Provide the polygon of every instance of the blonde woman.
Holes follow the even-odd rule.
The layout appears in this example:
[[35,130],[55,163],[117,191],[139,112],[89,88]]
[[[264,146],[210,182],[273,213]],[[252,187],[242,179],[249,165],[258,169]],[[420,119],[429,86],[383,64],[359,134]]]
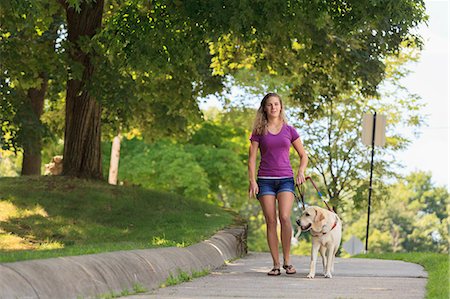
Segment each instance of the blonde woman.
[[[262,100],[254,122],[249,153],[248,167],[249,181],[249,196],[257,198],[260,202],[266,223],[267,239],[273,262],[273,268],[267,274],[272,276],[281,275],[278,246],[277,223],[277,204],[278,206],[278,215],[281,226],[281,240],[283,255],[283,267],[287,274],[295,274],[296,270],[290,260],[290,245],[292,233],[292,227],[290,218],[294,197],[294,174],[290,163],[289,152],[291,144],[297,152],[301,160],[295,181],[298,185],[305,182],[305,170],[309,161],[298,133],[295,128],[287,124],[283,104],[280,96],[275,93],[268,93]],[[258,148],[260,150],[261,158],[257,177],[255,171]]]

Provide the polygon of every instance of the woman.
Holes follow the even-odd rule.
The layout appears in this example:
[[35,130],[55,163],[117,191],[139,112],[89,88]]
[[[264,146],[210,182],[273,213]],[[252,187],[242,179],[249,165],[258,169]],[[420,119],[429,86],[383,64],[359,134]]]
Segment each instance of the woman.
[[[305,170],[308,162],[308,158],[298,133],[293,127],[288,125],[280,96],[274,93],[268,93],[262,100],[254,122],[249,153],[248,169],[249,177],[249,193],[250,197],[256,196],[261,205],[266,223],[267,239],[273,262],[273,269],[269,271],[268,275],[281,275],[278,247],[277,222],[277,201],[279,218],[281,225],[281,239],[283,255],[283,267],[287,274],[295,274],[296,270],[290,261],[290,246],[292,231],[290,216],[294,199],[294,176],[289,157],[290,146],[293,145],[301,160],[295,183],[300,184],[305,182]],[[257,178],[255,174],[257,152],[259,147],[261,154],[261,159]]]

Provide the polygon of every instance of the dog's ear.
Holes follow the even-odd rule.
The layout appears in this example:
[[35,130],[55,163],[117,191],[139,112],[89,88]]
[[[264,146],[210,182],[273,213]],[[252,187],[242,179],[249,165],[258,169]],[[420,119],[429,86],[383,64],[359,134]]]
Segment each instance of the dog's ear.
[[317,217],[316,221],[321,221],[325,219],[325,216],[322,210],[320,209],[316,209],[316,219]]
[[315,209],[316,213],[316,215],[312,224],[312,229],[317,232],[323,231],[322,230],[322,228],[324,224],[325,216],[323,212],[319,209]]

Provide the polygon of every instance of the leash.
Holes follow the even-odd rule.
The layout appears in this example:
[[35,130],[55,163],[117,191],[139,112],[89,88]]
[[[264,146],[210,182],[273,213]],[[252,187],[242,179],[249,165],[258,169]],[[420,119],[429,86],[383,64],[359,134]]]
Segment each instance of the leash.
[[[303,210],[305,210],[304,195],[304,187],[302,183],[301,187],[301,191],[298,184],[295,184],[296,187],[299,195],[296,194],[298,193],[294,193],[294,196],[297,202],[298,207],[300,207],[300,203],[302,204]],[[301,201],[299,198],[300,195]]]
[[[295,198],[298,204],[299,205],[300,205],[300,201],[299,197],[300,195],[301,201],[301,203],[303,207],[303,210],[305,210],[304,196],[304,192],[305,192],[303,184],[299,187],[299,186],[300,185],[296,184],[297,189],[299,194],[299,196],[298,197],[295,193]],[[335,213],[333,209],[332,210],[328,204],[328,200],[323,198],[322,194],[321,193],[314,182],[310,176],[305,177],[305,181],[310,180],[312,184],[316,190],[319,196],[325,204],[328,210],[334,213]],[[301,186],[301,190],[300,188]]]

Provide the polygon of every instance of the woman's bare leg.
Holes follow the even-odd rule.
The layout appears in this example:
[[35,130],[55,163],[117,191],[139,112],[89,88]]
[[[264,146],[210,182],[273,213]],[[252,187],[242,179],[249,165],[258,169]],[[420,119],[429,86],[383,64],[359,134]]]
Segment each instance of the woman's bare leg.
[[284,265],[290,265],[290,250],[292,234],[291,213],[294,200],[294,196],[292,192],[280,192],[277,196],[278,201],[279,217],[281,225],[281,239],[284,261]]
[[280,268],[278,245],[279,244],[277,232],[277,222],[276,203],[275,196],[271,195],[262,195],[259,199],[262,208],[266,223],[266,229],[267,239],[271,255],[272,255],[273,263],[274,268]]

